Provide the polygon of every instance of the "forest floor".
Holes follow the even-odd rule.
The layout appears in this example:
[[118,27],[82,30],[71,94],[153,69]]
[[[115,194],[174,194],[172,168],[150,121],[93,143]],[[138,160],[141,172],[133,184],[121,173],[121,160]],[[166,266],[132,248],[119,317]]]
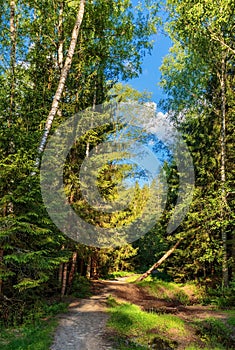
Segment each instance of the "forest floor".
[[[176,343],[179,350],[189,348],[191,344],[197,344],[198,348],[203,348],[205,345],[198,333],[197,328],[193,326],[194,320],[201,321],[211,319],[218,320],[226,324],[229,314],[225,311],[219,311],[214,309],[209,306],[205,306],[198,304],[184,305],[178,301],[172,301],[150,295],[146,288],[135,284],[126,282],[126,278],[119,278],[115,280],[102,280],[94,281],[92,285],[92,290],[93,296],[88,299],[73,300],[70,304],[68,313],[61,315],[59,325],[56,331],[53,344],[50,350],[83,350],[120,349],[114,340],[118,334],[114,331],[106,326],[109,316],[107,312],[107,300],[111,297],[120,303],[129,303],[137,305],[144,311],[160,314],[164,314],[175,315],[184,322],[186,333],[182,334],[173,328],[170,333],[170,340]],[[158,329],[153,328],[150,332],[158,334]],[[157,349],[163,349],[155,344],[152,348]],[[235,343],[235,331],[234,333],[234,345]],[[230,349],[229,346],[224,348]]]

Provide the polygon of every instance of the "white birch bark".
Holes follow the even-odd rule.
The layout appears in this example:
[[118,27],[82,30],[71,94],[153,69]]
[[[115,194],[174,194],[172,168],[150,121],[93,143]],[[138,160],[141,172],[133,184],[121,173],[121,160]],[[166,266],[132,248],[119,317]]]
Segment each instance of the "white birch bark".
[[64,5],[64,1],[61,1],[59,7],[59,13],[58,30],[59,43],[58,48],[58,65],[60,69],[61,72],[63,68],[63,62],[64,58],[63,53],[63,45],[64,41],[63,40],[63,19]]
[[80,4],[75,24],[73,30],[70,45],[64,65],[62,69],[60,78],[57,90],[54,96],[52,104],[51,109],[47,118],[43,134],[38,151],[38,156],[35,164],[38,168],[40,164],[40,157],[43,152],[44,151],[49,134],[52,124],[59,107],[59,103],[63,92],[68,74],[71,66],[74,53],[78,37],[79,32],[82,22],[84,14],[85,6],[85,0],[80,0]]
[[180,242],[184,239],[180,238],[175,245],[164,254],[156,263],[152,265],[152,267],[137,279],[136,282],[142,281],[143,280],[149,276],[153,270],[160,266],[176,249],[180,243]]
[[15,14],[16,4],[14,0],[10,0],[10,37],[11,43],[10,56],[11,76],[11,82],[10,103],[10,117],[8,125],[9,126],[11,125],[15,108],[15,75],[16,55],[16,31]]
[[223,248],[222,276],[223,280],[223,285],[228,287],[229,278],[228,273],[227,250],[227,235],[226,230],[224,226],[225,214],[227,205],[225,185],[226,185],[226,169],[225,171],[226,161],[226,99],[225,74],[226,68],[225,63],[225,59],[223,56],[222,60],[221,73],[221,103],[222,101],[221,108],[222,112],[221,129],[221,189],[222,193],[221,204],[221,216],[222,224],[221,233]]

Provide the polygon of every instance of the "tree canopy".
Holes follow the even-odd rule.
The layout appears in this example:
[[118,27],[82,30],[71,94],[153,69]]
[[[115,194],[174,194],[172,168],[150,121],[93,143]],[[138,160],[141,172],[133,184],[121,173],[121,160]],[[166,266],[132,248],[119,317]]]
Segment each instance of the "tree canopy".
[[[149,0],[141,1],[135,6],[131,0],[58,0],[12,0],[7,2],[0,0],[0,169],[1,173],[0,188],[0,301],[4,305],[2,318],[6,325],[20,323],[34,303],[42,295],[48,296],[69,294],[77,277],[97,278],[118,270],[137,270],[143,272],[160,260],[163,274],[177,281],[195,280],[202,283],[230,285],[235,278],[234,193],[234,115],[235,109],[234,86],[235,44],[234,33],[235,3],[231,0],[167,0],[162,7],[161,1]],[[132,243],[114,244],[107,248],[96,247],[77,242],[60,231],[50,218],[45,206],[40,185],[40,162],[50,135],[55,135],[59,127],[73,116],[84,110],[93,118],[102,118],[103,114],[96,113],[96,105],[111,106],[115,109],[118,104],[128,103],[133,113],[135,103],[150,109],[156,105],[151,102],[151,92],[141,92],[124,83],[140,75],[144,56],[151,53],[154,35],[162,23],[172,42],[172,46],[161,67],[161,84],[166,96],[161,106],[166,114],[162,118],[168,119],[186,143],[193,159],[195,174],[195,189],[192,204],[183,222],[172,232],[168,232],[168,226],[178,202],[181,172],[167,147],[140,127],[125,129],[124,123],[103,123],[85,132],[73,145],[68,153],[63,171],[64,189],[69,206],[85,220],[102,228],[114,228],[119,224],[127,226],[142,214],[147,218],[156,212],[156,200],[146,204],[156,190],[154,181],[144,182],[145,173],[131,164],[122,162],[120,154],[118,161],[108,160],[99,171],[96,181],[99,195],[105,200],[125,203],[127,191],[132,197],[129,207],[111,214],[93,209],[81,192],[86,190],[78,176],[82,163],[98,150],[99,145],[126,130],[124,136],[134,142],[139,137],[154,156],[160,158],[160,179],[165,179],[165,206],[160,216],[144,236]],[[143,120],[150,129],[151,112]],[[163,19],[159,17],[164,9],[168,15]],[[24,306],[14,313],[15,304]],[[56,158],[49,162],[53,168]],[[58,183],[54,181],[52,188],[56,189]],[[139,227],[146,224],[139,219]]]

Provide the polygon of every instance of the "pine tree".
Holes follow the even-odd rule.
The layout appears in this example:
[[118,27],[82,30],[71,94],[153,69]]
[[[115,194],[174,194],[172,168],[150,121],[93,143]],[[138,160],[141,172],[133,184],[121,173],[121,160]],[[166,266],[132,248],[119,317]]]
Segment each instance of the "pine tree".
[[[77,261],[89,257],[89,248],[79,245],[62,234],[51,221],[43,204],[40,191],[39,174],[32,175],[45,125],[58,84],[62,69],[70,43],[71,34],[78,11],[78,2],[30,1],[19,0],[8,2],[1,2],[0,23],[1,36],[0,43],[2,54],[0,62],[0,104],[1,124],[0,128],[1,140],[0,145],[1,155],[0,159],[1,179],[0,185],[1,207],[0,262],[1,266],[0,291],[7,310],[3,315],[5,322],[14,322],[10,308],[11,300],[15,298],[23,305],[22,301],[29,305],[33,305],[35,299],[45,290],[49,293],[60,292],[64,294],[73,277],[75,260],[78,252]],[[156,31],[154,10],[147,9],[148,15],[139,10],[138,16],[134,16],[130,1],[103,1],[98,2],[87,1],[85,14],[80,30],[71,66],[52,127],[51,134],[61,122],[75,113],[95,104],[103,103],[108,91],[121,75],[125,78],[138,75],[143,53],[152,47],[149,36]],[[24,309],[16,321],[22,320]],[[129,68],[126,63],[130,62]]]
[[230,136],[232,122],[231,115],[231,96],[228,92],[231,88],[231,68],[234,64],[233,54],[234,42],[232,34],[234,11],[234,4],[230,1],[221,1],[217,4],[213,1],[192,2],[178,1],[167,1],[170,15],[169,30],[174,43],[171,53],[165,60],[162,67],[163,78],[162,84],[169,96],[167,107],[187,141],[192,153],[196,172],[196,189],[195,198],[188,219],[187,225],[183,225],[182,229],[193,235],[195,239],[189,246],[188,250],[182,251],[182,256],[187,257],[186,270],[202,277],[215,276],[215,272],[220,271],[224,286],[228,285],[229,272],[228,267],[232,252],[232,247],[228,240],[228,236],[232,237],[231,225],[233,220],[231,216],[232,209],[227,200],[227,195],[231,190],[228,186],[228,178],[232,177],[229,159],[231,152],[227,143]]

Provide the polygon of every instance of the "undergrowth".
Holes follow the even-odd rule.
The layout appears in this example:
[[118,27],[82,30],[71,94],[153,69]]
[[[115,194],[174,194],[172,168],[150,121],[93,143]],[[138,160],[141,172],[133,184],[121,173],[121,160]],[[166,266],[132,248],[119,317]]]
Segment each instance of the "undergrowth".
[[235,324],[235,316],[229,318],[227,322],[222,321],[214,318],[209,318],[205,320],[197,322],[198,331],[197,331],[202,340],[209,346],[214,349],[217,347],[219,349],[235,349],[235,340],[233,336],[234,329],[231,325]]
[[92,295],[91,290],[91,282],[85,277],[78,274],[76,274],[73,281],[72,286],[70,290],[70,294],[71,294],[75,297],[80,298],[84,298],[88,297]]
[[59,313],[67,311],[67,305],[64,303],[55,303],[51,305],[44,303],[41,307],[34,310],[34,312],[29,313],[25,319],[24,324],[20,326],[10,327],[4,327],[4,325],[0,326],[1,333],[0,338],[0,350],[48,350],[52,342],[53,333],[58,323],[54,316]]
[[235,282],[234,282],[228,287],[223,287],[219,286],[216,288],[208,288],[206,289],[206,293],[203,299],[203,303],[207,305],[208,304],[212,304],[217,306],[220,308],[234,307],[235,305]]
[[5,329],[1,331],[0,342],[0,348],[3,350],[48,350],[51,344],[52,340],[52,335],[54,330],[57,325],[56,319],[52,319],[47,321],[38,321],[37,325],[25,325],[19,328],[15,329]]
[[185,305],[187,305],[198,302],[203,298],[203,291],[198,287],[194,284],[190,283],[184,284],[180,284],[173,282],[168,282],[156,279],[150,276],[143,281],[137,283],[143,288],[151,295],[158,298],[163,299],[167,301],[173,301]]

